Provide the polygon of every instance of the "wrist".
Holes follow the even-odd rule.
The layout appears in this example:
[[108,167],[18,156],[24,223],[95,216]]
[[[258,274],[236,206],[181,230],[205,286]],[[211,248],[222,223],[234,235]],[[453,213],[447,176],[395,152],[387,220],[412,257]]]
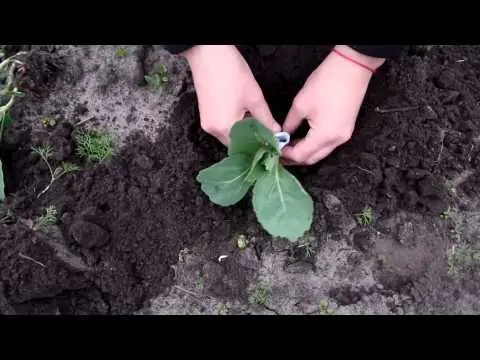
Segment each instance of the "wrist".
[[379,58],[370,56],[363,54],[356,50],[346,45],[335,45],[334,50],[338,53],[343,55],[347,58],[358,64],[356,65],[362,66],[374,72],[383,65],[386,60],[385,58]]
[[202,57],[206,54],[209,56],[215,56],[220,53],[224,50],[235,46],[231,45],[195,45],[179,54],[188,60],[187,61],[191,64],[198,58]]

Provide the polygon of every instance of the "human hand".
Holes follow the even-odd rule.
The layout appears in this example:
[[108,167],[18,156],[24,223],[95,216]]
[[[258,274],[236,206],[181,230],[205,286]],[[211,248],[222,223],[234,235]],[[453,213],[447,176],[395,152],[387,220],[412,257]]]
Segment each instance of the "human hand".
[[202,129],[214,136],[226,146],[229,142],[229,133],[232,126],[238,121],[243,119],[247,111],[274,132],[280,131],[281,127],[274,119],[261,90],[244,58],[234,45],[197,45],[182,54],[189,62],[197,95]]
[[[305,118],[309,122],[310,129],[305,138],[284,148],[282,154],[285,165],[313,165],[331,153],[335,148],[348,141],[352,135],[357,117],[373,72],[341,56],[333,51],[309,77],[295,98],[284,123],[283,130],[292,134]],[[345,45],[336,45],[335,50],[347,56],[351,59],[372,69],[376,69],[382,65],[385,59],[368,57]]]

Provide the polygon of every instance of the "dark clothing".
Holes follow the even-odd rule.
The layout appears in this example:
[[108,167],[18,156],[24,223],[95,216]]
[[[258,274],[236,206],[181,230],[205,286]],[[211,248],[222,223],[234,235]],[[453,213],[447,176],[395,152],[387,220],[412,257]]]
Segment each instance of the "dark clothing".
[[[359,52],[368,56],[383,58],[389,58],[400,55],[404,49],[404,45],[349,45],[354,49]],[[177,54],[184,51],[195,45],[165,45],[166,49],[173,54]]]
[[[292,101],[304,84],[306,80],[332,50],[333,45],[238,45],[238,49],[249,65],[255,78],[260,86],[276,120],[282,123],[291,105]],[[351,45],[358,51],[374,57],[392,57],[400,55],[403,51],[403,47],[394,45],[377,46]],[[167,50],[172,53],[177,54],[195,45],[168,45]]]

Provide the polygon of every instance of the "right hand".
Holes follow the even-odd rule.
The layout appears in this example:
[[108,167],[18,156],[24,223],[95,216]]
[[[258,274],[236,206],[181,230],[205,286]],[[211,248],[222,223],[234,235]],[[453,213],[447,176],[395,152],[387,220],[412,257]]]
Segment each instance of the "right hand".
[[275,132],[281,131],[281,126],[275,121],[265,100],[261,89],[255,79],[247,63],[236,47],[232,45],[197,45],[181,54],[187,59],[191,69],[195,88],[198,100],[201,124],[202,129],[215,137],[228,147],[230,129],[238,121],[243,119],[247,111],[261,122],[268,128]]

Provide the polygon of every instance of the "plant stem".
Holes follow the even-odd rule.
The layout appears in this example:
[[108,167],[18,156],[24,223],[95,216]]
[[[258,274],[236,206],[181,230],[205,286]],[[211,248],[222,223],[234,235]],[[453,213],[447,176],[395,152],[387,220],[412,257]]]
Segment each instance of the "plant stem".
[[52,177],[50,183],[38,194],[37,198],[39,198],[50,189],[50,188],[56,179]]
[[2,71],[4,67],[5,67],[11,62],[22,65],[21,64],[23,63],[16,59],[17,56],[20,56],[25,55],[29,52],[22,51],[24,52],[19,52],[6,59],[0,63],[0,71]]

